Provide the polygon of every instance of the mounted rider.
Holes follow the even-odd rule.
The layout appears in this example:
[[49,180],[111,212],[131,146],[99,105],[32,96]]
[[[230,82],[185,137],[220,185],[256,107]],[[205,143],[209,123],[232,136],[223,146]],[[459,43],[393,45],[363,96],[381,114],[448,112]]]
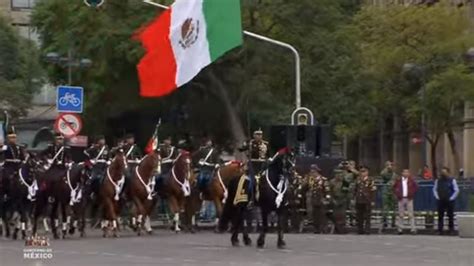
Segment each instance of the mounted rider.
[[209,181],[212,179],[215,169],[217,169],[222,161],[221,161],[218,150],[214,147],[211,138],[205,136],[203,143],[204,145],[200,147],[196,154],[196,159],[198,160],[199,172],[197,179],[197,183],[198,187],[201,191],[205,188]]
[[89,148],[83,151],[87,158],[86,164],[92,167],[92,172],[91,176],[93,189],[94,188],[101,182],[99,182],[105,175],[106,170],[108,166],[110,157],[110,151],[105,141],[105,137],[102,135],[96,136],[96,143]]
[[40,153],[41,157],[46,159],[47,163],[46,168],[49,169],[53,168],[58,169],[66,169],[68,164],[72,161],[71,156],[70,147],[64,144],[64,137],[60,134],[56,132],[54,142],[48,145],[48,147]]
[[174,146],[172,144],[172,137],[170,136],[166,136],[163,141],[164,142],[159,145],[159,149],[161,160],[161,176],[165,176],[172,169],[173,163],[177,157],[178,157],[179,153],[178,149]]
[[263,139],[263,130],[259,129],[253,132],[253,138],[249,141],[244,142],[243,146],[239,150],[242,152],[246,151],[249,161],[248,170],[248,174],[251,181],[249,185],[250,205],[253,203],[254,199],[253,187],[256,182],[256,178],[258,178],[263,170],[269,158],[269,143]]
[[22,163],[25,162],[28,156],[25,148],[17,144],[17,136],[13,127],[7,132],[7,144],[1,148],[4,150],[4,163],[2,177],[2,183],[1,185],[4,189],[3,193],[8,194],[7,187],[8,189],[8,184],[9,180],[15,176],[20,168]]
[[131,174],[134,169],[140,162],[143,156],[143,154],[139,147],[135,144],[135,138],[133,134],[127,134],[124,139],[126,139],[121,147],[120,146],[117,148],[122,148],[125,154],[127,162],[129,167],[127,173],[128,177],[131,177]]

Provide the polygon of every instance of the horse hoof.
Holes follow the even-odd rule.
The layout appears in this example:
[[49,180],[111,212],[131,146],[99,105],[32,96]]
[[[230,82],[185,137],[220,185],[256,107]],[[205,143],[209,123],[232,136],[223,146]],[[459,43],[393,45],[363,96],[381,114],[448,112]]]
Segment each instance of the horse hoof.
[[75,228],[70,228],[68,233],[71,235],[74,235],[75,232]]
[[286,245],[285,241],[281,240],[279,241],[278,241],[277,246],[279,249],[283,249],[287,246]]
[[238,239],[232,239],[231,242],[233,247],[239,247],[240,244]]
[[147,231],[148,236],[149,235],[153,235],[153,231],[152,230],[148,230],[150,231]]
[[56,234],[54,234],[53,237],[55,239],[59,239],[59,236]]
[[244,238],[244,242],[245,246],[251,246],[252,244],[252,240],[249,238]]
[[86,236],[85,232],[81,232],[80,235],[81,238],[84,238]]
[[115,238],[119,238],[120,237],[118,233],[114,233],[113,236]]
[[261,238],[259,238],[257,242],[257,247],[259,248],[263,248],[265,244],[265,241]]

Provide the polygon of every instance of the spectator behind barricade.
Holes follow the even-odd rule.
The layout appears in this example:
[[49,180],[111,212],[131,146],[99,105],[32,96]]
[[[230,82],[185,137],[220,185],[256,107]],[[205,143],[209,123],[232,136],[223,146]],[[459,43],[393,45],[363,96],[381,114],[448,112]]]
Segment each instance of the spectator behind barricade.
[[433,174],[428,165],[425,165],[423,170],[422,173],[422,178],[425,180],[433,180]]
[[450,174],[450,170],[447,166],[442,168],[441,177],[434,182],[433,192],[434,196],[437,200],[438,218],[438,231],[441,236],[445,233],[443,231],[444,227],[444,216],[446,211],[449,221],[449,234],[454,234],[454,213],[455,201],[459,193],[459,188],[456,181]]
[[398,234],[402,234],[404,227],[403,225],[404,221],[405,213],[407,213],[410,221],[410,228],[412,234],[416,234],[416,229],[414,213],[414,205],[413,200],[418,189],[418,185],[408,169],[403,169],[401,177],[398,177],[393,185],[393,189],[394,193],[398,200],[398,217],[397,222]]

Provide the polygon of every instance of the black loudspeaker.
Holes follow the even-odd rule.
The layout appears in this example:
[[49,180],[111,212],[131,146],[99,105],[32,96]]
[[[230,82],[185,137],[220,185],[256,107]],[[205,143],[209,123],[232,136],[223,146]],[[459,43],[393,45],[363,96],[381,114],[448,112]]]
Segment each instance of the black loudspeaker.
[[319,125],[317,131],[318,131],[317,152],[319,156],[324,157],[330,157],[331,155],[332,132],[332,128],[328,125]]
[[288,144],[288,126],[280,125],[276,126],[271,126],[270,129],[270,133],[269,140],[270,144],[271,152],[275,152],[282,148],[286,147]]
[[270,136],[269,140],[272,151],[276,152],[278,150],[284,147],[290,147],[294,148],[298,155],[303,155],[318,156],[320,155],[318,150],[319,136],[318,126],[283,126],[279,125],[277,126],[272,126],[270,129]]

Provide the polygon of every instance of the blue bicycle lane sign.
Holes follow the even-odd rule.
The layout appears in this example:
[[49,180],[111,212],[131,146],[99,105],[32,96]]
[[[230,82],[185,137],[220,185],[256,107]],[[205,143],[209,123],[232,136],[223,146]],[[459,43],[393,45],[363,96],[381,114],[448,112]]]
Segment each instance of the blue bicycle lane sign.
[[61,112],[70,113],[83,113],[84,96],[83,87],[61,86],[57,87],[57,96],[56,103],[57,111],[61,113]]

